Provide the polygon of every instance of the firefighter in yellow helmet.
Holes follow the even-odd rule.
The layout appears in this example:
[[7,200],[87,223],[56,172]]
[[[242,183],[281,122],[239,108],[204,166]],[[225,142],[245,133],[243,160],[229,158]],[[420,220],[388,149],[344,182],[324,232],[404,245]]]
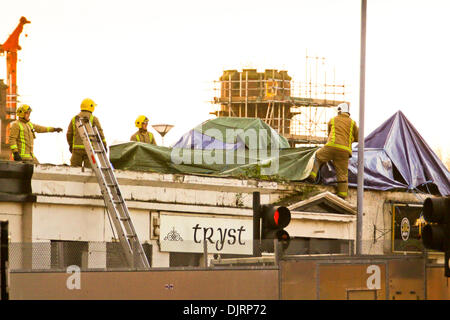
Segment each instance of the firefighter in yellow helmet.
[[134,141],[147,143],[151,144],[156,145],[156,142],[154,138],[152,133],[148,131],[147,130],[148,123],[149,121],[147,117],[143,115],[140,115],[135,121],[135,125],[139,130],[131,136],[130,141]]
[[90,168],[90,162],[87,156],[83,142],[80,136],[76,127],[76,120],[79,118],[88,118],[92,127],[96,127],[100,135],[105,148],[107,151],[107,146],[103,131],[98,118],[93,115],[94,110],[97,105],[92,99],[86,98],[81,103],[80,109],[81,109],[80,113],[72,118],[69,124],[66,137],[69,145],[69,150],[72,154],[70,161],[71,166],[81,167],[84,162],[84,167]]
[[11,124],[9,140],[12,153],[15,161],[22,161],[31,162],[37,164],[39,163],[33,152],[34,139],[36,138],[35,133],[57,132],[61,132],[62,128],[47,127],[41,126],[30,122],[30,115],[32,110],[30,106],[23,103],[16,111],[18,119]]
[[358,128],[354,120],[350,119],[349,106],[347,103],[342,103],[337,106],[338,115],[330,120],[328,123],[328,139],[326,144],[316,152],[314,165],[312,170],[308,179],[310,181],[315,181],[317,177],[317,174],[320,169],[321,165],[331,160],[333,163],[336,171],[337,181],[337,195],[344,199],[348,196],[348,167],[349,159],[352,155],[352,142],[358,142]]

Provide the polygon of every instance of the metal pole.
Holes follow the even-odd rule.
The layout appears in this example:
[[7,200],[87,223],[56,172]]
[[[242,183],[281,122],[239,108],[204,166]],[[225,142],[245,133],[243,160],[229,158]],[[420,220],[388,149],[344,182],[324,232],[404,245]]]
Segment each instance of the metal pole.
[[357,185],[357,232],[356,255],[362,255],[362,243],[363,211],[364,183],[364,120],[365,98],[365,67],[366,45],[366,22],[367,0],[362,0],[361,11],[361,42],[360,65],[360,81],[359,114],[359,124],[358,147],[358,162]]
[[228,117],[231,117],[232,98],[232,88],[231,77],[231,73],[229,76],[229,99],[228,110],[229,108],[228,113],[229,111]]
[[274,252],[275,267],[276,265],[278,268],[279,263],[280,253],[280,249],[279,242],[277,238],[276,238],[273,240]]
[[208,268],[208,254],[207,247],[206,236],[204,236],[203,244],[204,246],[204,267],[207,268]]
[[[245,87],[245,116],[247,119],[248,115],[248,71],[246,71],[246,76],[245,80],[246,78]],[[256,106],[255,107],[256,109]]]
[[253,192],[253,256],[257,257],[261,256],[260,247],[260,193],[258,192]]
[[240,77],[239,84],[239,96],[241,99],[242,95],[242,72],[239,72]]

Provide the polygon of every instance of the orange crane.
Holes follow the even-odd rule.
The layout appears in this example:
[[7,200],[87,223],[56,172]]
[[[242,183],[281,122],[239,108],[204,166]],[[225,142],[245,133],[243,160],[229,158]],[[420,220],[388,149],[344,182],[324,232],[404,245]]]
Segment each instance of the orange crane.
[[9,137],[10,123],[15,120],[15,116],[17,104],[17,51],[22,49],[19,45],[19,37],[25,24],[30,23],[25,17],[21,17],[18,26],[3,44],[0,44],[0,54],[4,54],[6,51],[7,69],[7,82],[6,105],[6,110],[0,110],[1,120],[6,123],[6,127],[1,126],[1,145],[0,150],[6,147],[9,143]]

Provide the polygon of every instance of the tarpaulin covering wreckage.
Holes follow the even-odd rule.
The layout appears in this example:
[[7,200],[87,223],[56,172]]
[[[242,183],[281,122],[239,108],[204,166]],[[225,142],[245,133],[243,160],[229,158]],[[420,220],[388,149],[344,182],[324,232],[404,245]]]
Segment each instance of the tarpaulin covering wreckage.
[[[136,142],[123,143],[111,146],[110,159],[116,169],[178,174],[192,174],[254,178],[269,177],[278,178],[289,181],[300,181],[306,179],[311,171],[315,153],[319,147],[289,148],[288,141],[261,120],[252,118],[235,118],[228,117],[209,120],[194,128],[184,135],[170,148],[162,147]],[[364,180],[365,188],[377,190],[407,189],[411,190],[429,187],[431,192],[446,195],[450,195],[450,173],[400,110],[365,138],[364,161],[365,165]],[[356,187],[357,169],[357,149],[356,147],[349,161],[349,186]],[[336,180],[332,163],[328,163],[321,168],[321,182],[325,184],[334,184]]]
[[[364,139],[364,188],[378,190],[401,189],[415,190],[419,189],[442,195],[450,195],[450,173],[439,158],[435,154],[422,137],[401,111],[398,111]],[[357,187],[357,166],[358,150],[356,146],[353,151],[349,166],[349,186]],[[321,168],[322,181],[326,184],[333,184],[336,180],[333,166],[329,163]]]
[[227,117],[209,120],[194,128],[184,135],[174,144],[172,148],[160,147],[137,142],[124,143],[111,146],[110,158],[114,168],[126,170],[149,171],[153,172],[179,174],[200,174],[222,176],[236,176],[246,178],[277,178],[283,180],[305,180],[312,168],[314,152],[318,148],[289,148],[289,142],[261,119],[249,118],[235,118]]

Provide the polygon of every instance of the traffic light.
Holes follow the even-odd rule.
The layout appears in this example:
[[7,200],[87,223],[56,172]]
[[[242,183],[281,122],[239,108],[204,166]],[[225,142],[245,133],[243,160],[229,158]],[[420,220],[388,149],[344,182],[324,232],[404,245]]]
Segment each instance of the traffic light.
[[424,246],[429,249],[445,252],[445,276],[450,278],[449,258],[450,260],[450,198],[444,198],[428,198],[424,201],[423,210],[423,214],[424,218],[428,224],[425,225],[422,231],[422,238]]
[[261,247],[262,251],[270,252],[274,252],[274,244],[273,240],[276,239],[281,242],[283,250],[286,250],[289,245],[290,239],[289,233],[283,229],[287,227],[290,222],[291,218],[291,214],[289,209],[283,206],[275,207],[272,205],[262,205],[260,211],[260,216],[262,220],[261,239]]

